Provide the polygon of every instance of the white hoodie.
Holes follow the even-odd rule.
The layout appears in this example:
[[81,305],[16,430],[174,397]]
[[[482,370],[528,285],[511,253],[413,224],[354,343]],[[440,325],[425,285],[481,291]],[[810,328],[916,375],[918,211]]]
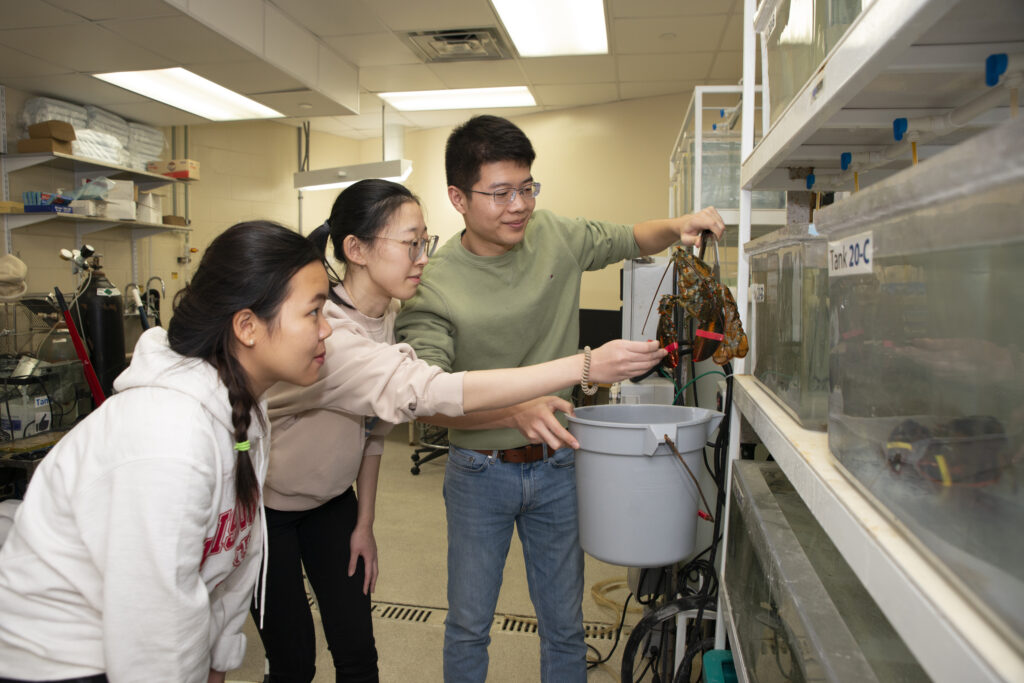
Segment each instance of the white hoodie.
[[[0,677],[27,679],[60,679],[106,673],[111,681],[206,681],[210,668],[226,672],[241,664],[246,644],[242,629],[260,570],[263,543],[262,514],[251,520],[235,519],[235,454],[227,392],[210,363],[181,357],[169,349],[164,329],[152,328],[139,339],[130,367],[114,381],[117,393],[54,446],[35,473],[8,540],[0,550]],[[266,476],[268,442],[254,410],[249,435],[253,462],[260,485]]]

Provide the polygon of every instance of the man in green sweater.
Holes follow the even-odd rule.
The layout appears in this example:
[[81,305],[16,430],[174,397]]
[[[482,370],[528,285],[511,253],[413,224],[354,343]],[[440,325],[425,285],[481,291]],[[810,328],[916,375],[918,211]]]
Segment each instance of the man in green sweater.
[[[521,366],[578,353],[578,308],[582,273],[626,259],[660,252],[675,243],[695,244],[703,229],[721,235],[725,225],[713,207],[680,218],[647,221],[631,226],[584,219],[566,219],[535,207],[541,186],[530,173],[535,153],[527,136],[509,120],[491,116],[476,116],[453,131],[446,144],[446,169],[449,199],[465,220],[465,230],[448,241],[427,264],[417,294],[405,304],[396,321],[396,339],[411,344],[419,357],[450,372]],[[564,413],[572,411],[568,391],[508,409],[430,421],[447,426],[451,445],[444,483],[448,536],[448,600],[444,652],[444,681],[484,683],[487,671],[489,635],[513,528],[517,528],[523,546],[530,594],[537,614],[541,648],[541,681],[553,683],[586,681],[586,648],[582,623],[583,559],[578,534],[573,448],[578,445],[567,430]]]

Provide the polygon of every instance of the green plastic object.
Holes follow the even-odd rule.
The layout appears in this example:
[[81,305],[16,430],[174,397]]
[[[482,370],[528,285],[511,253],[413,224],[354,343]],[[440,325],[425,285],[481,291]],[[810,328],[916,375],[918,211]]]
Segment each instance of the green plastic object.
[[727,650],[711,650],[703,654],[703,683],[737,683],[738,679],[735,668],[731,651]]

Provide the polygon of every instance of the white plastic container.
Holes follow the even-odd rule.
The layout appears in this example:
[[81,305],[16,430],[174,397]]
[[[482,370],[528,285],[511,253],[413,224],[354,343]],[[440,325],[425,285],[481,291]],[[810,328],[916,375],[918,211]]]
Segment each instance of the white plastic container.
[[664,440],[665,434],[671,438],[693,475],[699,478],[702,467],[702,449],[725,415],[716,411],[682,406],[617,404],[576,408],[576,415],[569,418],[569,430],[580,443],[575,464],[581,545],[584,551],[597,559],[613,564],[636,567],[661,567],[681,561],[693,553],[700,494],[692,478]]

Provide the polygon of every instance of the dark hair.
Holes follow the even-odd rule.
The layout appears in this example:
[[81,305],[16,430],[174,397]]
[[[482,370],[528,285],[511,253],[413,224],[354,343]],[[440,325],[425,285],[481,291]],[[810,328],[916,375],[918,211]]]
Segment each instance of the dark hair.
[[[250,221],[234,225],[215,238],[206,250],[190,283],[176,295],[167,334],[170,348],[183,356],[203,359],[214,366],[227,389],[232,411],[233,436],[236,442],[247,441],[252,408],[257,405],[258,397],[253,395],[247,374],[234,355],[233,315],[247,308],[263,321],[272,321],[290,292],[290,279],[305,266],[320,261],[320,255],[310,242],[297,233],[275,223],[264,221]],[[238,501],[246,511],[252,510],[258,502],[259,484],[248,452],[239,451],[237,455],[235,482]]]
[[453,130],[446,143],[445,164],[447,183],[462,190],[468,194],[474,184],[479,180],[481,166],[490,162],[513,161],[530,168],[536,155],[529,139],[520,128],[505,118],[488,115],[480,115],[472,118]]
[[[398,209],[406,202],[419,203],[419,199],[403,185],[382,179],[366,179],[358,182],[343,190],[334,201],[329,219],[307,237],[325,257],[328,236],[333,246],[336,260],[345,261],[343,245],[346,237],[352,235],[364,242],[370,242],[376,237]],[[338,278],[328,266],[332,283],[337,284]]]

